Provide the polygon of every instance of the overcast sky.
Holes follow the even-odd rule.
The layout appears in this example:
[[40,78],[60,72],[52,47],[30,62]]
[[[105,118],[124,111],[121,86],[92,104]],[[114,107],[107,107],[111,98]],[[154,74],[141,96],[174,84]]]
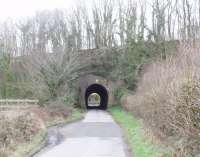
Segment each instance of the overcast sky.
[[35,12],[39,10],[49,9],[49,10],[57,8],[64,8],[69,9],[73,7],[73,6],[77,4],[77,0],[0,0],[0,20],[1,22],[5,20],[10,17],[14,19],[22,17],[26,17],[29,16],[34,15]]

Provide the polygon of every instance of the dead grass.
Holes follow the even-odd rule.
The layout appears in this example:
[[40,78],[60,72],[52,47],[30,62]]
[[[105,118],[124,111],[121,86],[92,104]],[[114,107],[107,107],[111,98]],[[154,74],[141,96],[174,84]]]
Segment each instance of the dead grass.
[[17,117],[10,119],[6,118],[8,117],[2,116],[0,118],[0,124],[1,128],[0,133],[0,156],[2,157],[13,156],[12,153],[16,151],[16,147],[20,144],[28,142],[41,130],[42,130],[41,123],[38,122],[38,118],[33,114],[29,112],[28,114],[28,112],[22,115],[21,114]]
[[130,96],[122,99],[123,103],[127,109],[131,111],[137,116],[142,118],[146,126],[147,126],[161,139],[167,144],[173,146],[175,152],[179,152],[175,155],[180,156],[196,156],[200,155],[200,49],[183,46],[174,56],[168,56],[165,61],[157,61],[150,65],[144,74],[142,79],[134,96]]
[[12,110],[0,111],[0,128],[1,126],[0,133],[0,157],[9,157],[11,156],[16,157],[20,157],[25,156],[42,142],[46,131],[48,126],[54,125],[60,123],[64,123],[71,120],[77,119],[81,117],[81,113],[79,111],[75,111],[70,108],[63,105],[56,104],[46,107],[41,107],[29,108],[20,110]]

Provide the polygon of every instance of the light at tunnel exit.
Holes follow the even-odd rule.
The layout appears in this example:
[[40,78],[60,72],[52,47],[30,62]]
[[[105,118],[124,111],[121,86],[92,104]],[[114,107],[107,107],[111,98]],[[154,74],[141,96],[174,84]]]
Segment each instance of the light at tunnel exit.
[[85,104],[87,109],[103,109],[103,110],[107,109],[108,101],[108,93],[107,89],[103,86],[99,84],[93,84],[89,86],[88,87],[85,92]]

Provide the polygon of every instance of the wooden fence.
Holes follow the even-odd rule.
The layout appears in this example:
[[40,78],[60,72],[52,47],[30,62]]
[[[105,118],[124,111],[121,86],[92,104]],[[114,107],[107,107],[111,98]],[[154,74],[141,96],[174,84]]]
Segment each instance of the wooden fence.
[[23,109],[35,107],[38,107],[38,102],[39,102],[38,100],[22,99],[0,99],[0,110],[4,110],[17,109]]

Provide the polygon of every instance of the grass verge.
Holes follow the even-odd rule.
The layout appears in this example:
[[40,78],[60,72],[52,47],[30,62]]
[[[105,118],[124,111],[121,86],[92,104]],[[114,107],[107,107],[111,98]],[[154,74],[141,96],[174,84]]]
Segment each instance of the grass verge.
[[51,120],[47,122],[46,121],[46,126],[49,127],[51,127],[55,125],[69,123],[75,121],[76,121],[83,118],[84,115],[82,110],[80,109],[76,109],[75,107],[72,111],[72,112],[71,116],[70,116],[65,119],[61,118],[56,118],[58,119]]
[[14,153],[14,155],[12,156],[17,157],[27,157],[27,154],[31,154],[40,148],[40,146],[44,144],[44,140],[46,136],[47,132],[46,129],[41,131],[33,137],[28,143],[24,143],[19,145]]
[[129,145],[132,152],[133,155],[134,153],[134,157],[155,157],[168,156],[169,152],[165,147],[154,143],[144,135],[144,131],[143,131],[141,123],[135,118],[134,118],[132,114],[125,111],[120,107],[113,107],[109,109],[109,110],[115,120],[119,123],[123,130],[124,134],[125,137]]

